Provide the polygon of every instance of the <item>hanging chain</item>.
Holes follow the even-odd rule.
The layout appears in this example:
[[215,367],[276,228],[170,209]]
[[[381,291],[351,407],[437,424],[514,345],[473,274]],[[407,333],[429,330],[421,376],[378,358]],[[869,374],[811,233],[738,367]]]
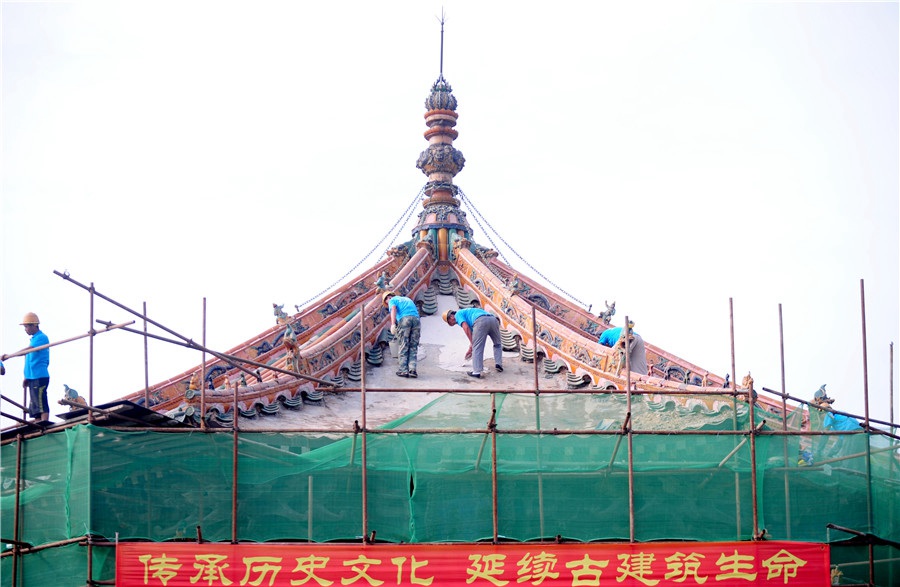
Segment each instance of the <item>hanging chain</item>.
[[529,268],[557,290],[582,306],[588,306],[586,304],[560,287],[554,282],[544,275],[522,257],[493,227],[490,223],[477,209],[469,198],[464,193],[460,187],[458,189],[461,199],[475,216],[476,222],[485,234],[491,244],[506,264],[511,267],[512,266],[498,249],[489,235],[480,224],[479,216],[484,222],[504,245]]
[[415,206],[424,192],[425,186],[423,186],[391,228],[372,248],[365,256],[343,275],[330,285],[315,295],[298,306],[299,307],[304,307],[324,294],[330,291],[346,279],[351,274],[377,250],[393,231],[397,227],[397,232],[391,241],[389,247],[395,242],[406,225],[415,210]]
[[391,242],[391,246],[400,236],[401,232],[405,229],[408,224],[409,220],[415,212],[416,205],[421,199],[424,193],[426,186],[423,186],[409,205],[402,215],[403,219],[401,223],[399,219],[394,226],[396,227],[399,225],[397,232]]
[[[505,264],[512,268],[513,266],[504,255],[491,236],[491,232],[525,265],[555,289],[582,306],[586,304],[556,284],[527,261],[501,236],[475,206],[469,197],[457,185],[457,190],[461,200],[472,214],[474,220]],[[391,241],[389,247],[397,240],[415,211],[415,205],[420,201],[425,189],[424,185],[409,204],[391,228],[372,248],[369,252],[344,274],[327,287],[298,306],[304,307],[340,284],[377,251],[396,228],[398,230]],[[486,230],[485,225],[490,231]]]
[[[511,267],[512,266],[500,250],[493,241],[490,234],[482,225],[480,219],[483,219],[484,221],[499,238],[502,239],[493,229],[493,228],[475,207],[461,189],[458,189],[461,199],[473,213],[473,218],[488,240],[494,249],[507,265]],[[513,249],[507,244],[511,251]]]

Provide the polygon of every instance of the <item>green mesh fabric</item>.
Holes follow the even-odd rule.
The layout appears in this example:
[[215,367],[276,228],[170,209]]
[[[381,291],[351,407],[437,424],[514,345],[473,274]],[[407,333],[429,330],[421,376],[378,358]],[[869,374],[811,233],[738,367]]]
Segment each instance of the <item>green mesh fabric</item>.
[[[36,545],[64,540],[83,535],[88,532],[90,525],[91,434],[87,428],[79,427],[25,441],[21,446],[21,464],[22,480],[19,498],[19,540]],[[2,446],[2,486],[0,528],[3,538],[14,538],[16,487],[16,470],[18,442]]]
[[[752,539],[754,530],[754,479],[757,525],[769,538],[822,542],[848,538],[825,528],[830,523],[900,542],[900,471],[897,442],[877,434],[819,435],[801,433],[802,411],[790,412],[785,419],[759,408],[753,414],[763,433],[750,440],[749,406],[728,399],[633,397],[631,407],[632,436],[620,434],[629,409],[624,395],[564,394],[526,395],[446,394],[418,411],[369,434],[238,433],[118,431],[82,425],[22,442],[22,488],[19,499],[19,540],[36,546],[90,534],[113,540],[231,540],[233,523],[239,541],[358,541],[365,531],[380,541],[413,543],[492,540],[495,500],[499,538],[520,541],[560,538],[580,541],[629,540],[632,522],[637,541],[670,540],[727,541]],[[14,538],[17,442],[2,446],[2,537]],[[85,546],[72,545],[21,556],[25,577],[41,576],[64,552],[85,564]],[[629,465],[633,480],[633,520],[629,514]],[[7,578],[12,557],[4,557],[1,569]],[[896,573],[896,563],[883,565],[886,573]],[[237,495],[236,518],[232,513],[234,489]],[[793,434],[766,434],[784,428]]]
[[900,565],[896,563],[897,549],[886,545],[876,545],[872,547],[873,569],[873,580],[870,584],[869,547],[849,542],[845,543],[831,543],[831,557],[832,569],[838,567],[841,574],[839,581],[836,585],[866,585],[871,584],[891,587],[900,585]]
[[[62,546],[40,550],[19,558],[16,573],[18,581],[15,585],[41,587],[83,587],[88,584],[88,563],[86,547],[75,544],[68,544]],[[115,552],[113,548],[93,548],[93,580],[113,580],[115,575]],[[12,557],[5,557],[0,560],[0,584],[5,586],[12,585]]]

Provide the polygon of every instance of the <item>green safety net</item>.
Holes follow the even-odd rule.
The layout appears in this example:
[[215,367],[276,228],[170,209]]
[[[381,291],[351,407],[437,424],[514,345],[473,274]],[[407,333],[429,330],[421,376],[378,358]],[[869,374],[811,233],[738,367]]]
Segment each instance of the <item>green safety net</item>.
[[[753,417],[763,433],[752,439],[748,404],[704,396],[632,396],[630,404],[623,394],[445,394],[424,408],[368,434],[338,434],[122,431],[83,425],[2,446],[2,538],[17,539],[36,547],[89,534],[111,540],[190,540],[239,541],[359,541],[365,532],[379,541],[413,543],[493,540],[495,527],[500,540],[629,540],[632,529],[636,541],[676,540],[707,541],[751,540],[757,528],[769,539],[830,542],[850,537],[827,528],[828,523],[900,542],[900,447],[888,436],[865,433],[826,435],[803,434],[801,425],[807,416],[812,430],[821,429],[821,414],[798,409],[782,418],[757,404]],[[74,544],[22,556],[24,576],[40,576],[42,566],[75,551],[84,567],[85,546]],[[878,564],[879,573],[897,576],[897,562]],[[16,459],[21,458],[21,484],[16,517]],[[12,556],[0,559],[0,572],[5,579],[11,573]],[[633,435],[621,434],[630,408]],[[96,564],[95,579],[110,571],[109,565]],[[633,491],[633,517],[629,509],[629,491]]]
[[[115,549],[110,547],[92,549],[92,563],[89,569],[86,547],[76,544],[66,544],[58,547],[42,549],[18,558],[16,573],[17,581],[16,586],[53,587],[83,587],[88,584],[88,573],[92,572],[94,581],[109,581],[115,578]],[[7,586],[14,585],[12,581],[12,557],[4,557],[0,566],[0,584]]]

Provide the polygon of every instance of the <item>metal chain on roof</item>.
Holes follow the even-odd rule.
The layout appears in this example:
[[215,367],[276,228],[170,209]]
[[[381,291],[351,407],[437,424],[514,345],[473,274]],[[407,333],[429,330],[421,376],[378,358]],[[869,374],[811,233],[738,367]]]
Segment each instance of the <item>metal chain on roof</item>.
[[495,244],[488,233],[481,224],[481,219],[485,223],[503,244],[530,269],[558,291],[577,303],[583,306],[588,306],[586,304],[560,287],[554,282],[545,276],[526,260],[497,232],[486,218],[476,208],[469,197],[465,195],[462,189],[457,187],[461,200],[474,215],[475,220],[493,247],[508,266],[512,267]]
[[372,248],[368,253],[343,275],[330,285],[299,305],[299,307],[305,307],[310,303],[336,287],[342,282],[377,251],[396,227],[397,232],[390,242],[389,247],[395,242],[406,225],[409,219],[414,212],[416,204],[420,201],[424,193],[425,186],[423,186],[391,228]]
[[458,188],[458,193],[462,202],[466,204],[469,209],[473,214],[473,218],[478,225],[484,235],[507,266],[513,267],[503,254],[501,250],[496,245],[487,230],[483,227],[481,223],[482,219],[491,230],[511,251],[515,252],[497,232],[477,209],[468,197],[464,193],[462,189]]

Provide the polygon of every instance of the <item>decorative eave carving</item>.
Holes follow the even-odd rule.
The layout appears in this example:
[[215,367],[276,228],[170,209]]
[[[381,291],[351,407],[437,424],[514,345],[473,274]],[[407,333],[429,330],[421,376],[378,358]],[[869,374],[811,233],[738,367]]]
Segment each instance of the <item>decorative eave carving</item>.
[[405,259],[409,257],[409,251],[405,245],[398,245],[388,250],[386,254],[391,257]]
[[481,245],[476,244],[473,251],[478,258],[482,260],[486,265],[490,260],[498,257],[498,253],[493,249],[488,248]]
[[434,247],[431,241],[427,240],[421,240],[416,243],[416,249],[420,249],[423,248],[427,249],[430,253],[434,254]]

